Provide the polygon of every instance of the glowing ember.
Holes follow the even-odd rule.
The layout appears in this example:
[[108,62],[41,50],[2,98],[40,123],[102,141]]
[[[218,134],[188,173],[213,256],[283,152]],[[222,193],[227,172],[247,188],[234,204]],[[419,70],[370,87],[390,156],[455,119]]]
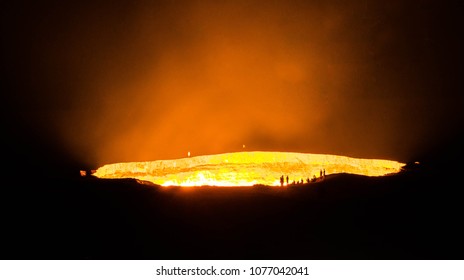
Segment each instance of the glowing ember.
[[[191,157],[172,160],[163,160],[140,162],[132,162],[109,164],[99,167],[93,175],[99,178],[133,178],[152,182],[157,185],[168,186],[249,186],[258,185],[281,186],[280,176],[289,177],[288,184],[320,178],[324,174],[347,173],[371,176],[381,176],[399,172],[405,164],[396,161],[376,159],[364,159],[333,155],[278,152],[257,152],[245,152],[229,153]],[[284,180],[284,186],[288,181]]]

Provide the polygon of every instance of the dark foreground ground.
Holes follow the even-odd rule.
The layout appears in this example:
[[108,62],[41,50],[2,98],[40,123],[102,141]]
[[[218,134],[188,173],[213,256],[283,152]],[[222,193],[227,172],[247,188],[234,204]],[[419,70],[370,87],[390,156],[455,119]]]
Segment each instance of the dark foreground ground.
[[2,198],[2,246],[0,253],[2,259],[422,259],[463,259],[464,250],[459,184],[448,175],[438,176],[420,168],[389,177],[373,178],[344,174],[328,176],[325,181],[302,186],[283,188],[255,187],[251,188],[165,188],[138,184],[132,180],[106,180],[79,177],[59,180],[37,181],[17,177],[13,182],[4,184]]

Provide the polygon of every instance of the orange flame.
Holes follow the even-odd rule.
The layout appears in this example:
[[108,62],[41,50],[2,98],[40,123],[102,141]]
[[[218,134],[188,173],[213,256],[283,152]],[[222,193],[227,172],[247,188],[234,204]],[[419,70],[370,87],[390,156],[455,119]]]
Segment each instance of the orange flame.
[[199,156],[170,160],[162,160],[139,162],[131,162],[108,164],[98,168],[93,175],[99,178],[133,178],[164,186],[249,186],[258,185],[281,186],[280,179],[282,175],[289,177],[289,183],[294,181],[299,182],[321,177],[323,169],[326,175],[337,173],[347,173],[371,176],[381,176],[399,172],[405,164],[396,161],[377,159],[365,159],[334,155],[301,153],[275,152],[241,152]]

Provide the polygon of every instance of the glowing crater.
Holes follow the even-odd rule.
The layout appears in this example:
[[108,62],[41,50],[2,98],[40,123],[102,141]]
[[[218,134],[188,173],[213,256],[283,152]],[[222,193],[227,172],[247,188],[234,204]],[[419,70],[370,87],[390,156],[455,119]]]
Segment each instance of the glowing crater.
[[[247,186],[259,185],[281,186],[280,178],[288,176],[290,185],[293,181],[298,182],[320,178],[324,169],[326,175],[337,173],[348,173],[369,176],[382,176],[399,172],[405,164],[390,160],[353,158],[344,156],[321,154],[279,152],[266,152],[257,151],[253,152],[241,152],[199,156],[170,160],[162,160],[139,162],[128,162],[108,164],[97,169],[93,175],[99,178],[132,178],[151,182],[158,185],[169,186]],[[288,185],[285,179],[284,185]]]

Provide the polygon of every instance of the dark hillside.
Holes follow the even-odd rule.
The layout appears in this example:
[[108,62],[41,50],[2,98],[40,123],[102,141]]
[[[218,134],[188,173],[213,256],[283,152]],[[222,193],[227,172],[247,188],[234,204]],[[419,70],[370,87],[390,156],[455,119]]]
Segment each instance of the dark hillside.
[[78,178],[48,181],[37,184],[27,181],[14,181],[5,185],[2,197],[4,247],[1,251],[1,259],[462,259],[462,230],[459,226],[460,209],[455,184],[445,178],[438,178],[429,174],[426,169],[416,169],[396,175],[376,178],[345,174],[329,175],[325,181],[284,188],[261,187],[241,188],[202,187],[198,188],[167,188],[139,184],[134,180],[105,180],[93,178]]

